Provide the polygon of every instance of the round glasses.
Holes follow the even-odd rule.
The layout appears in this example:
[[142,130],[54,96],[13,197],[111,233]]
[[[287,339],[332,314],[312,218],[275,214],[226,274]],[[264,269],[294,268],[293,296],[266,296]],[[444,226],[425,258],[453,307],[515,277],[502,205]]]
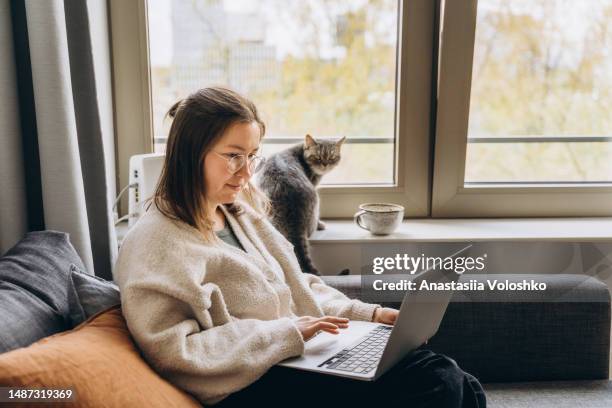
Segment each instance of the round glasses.
[[224,154],[213,152],[227,161],[227,168],[230,173],[234,174],[241,170],[248,162],[248,168],[250,173],[253,174],[261,170],[265,162],[265,158],[260,156],[254,155],[248,156],[244,154],[238,154],[230,153]]

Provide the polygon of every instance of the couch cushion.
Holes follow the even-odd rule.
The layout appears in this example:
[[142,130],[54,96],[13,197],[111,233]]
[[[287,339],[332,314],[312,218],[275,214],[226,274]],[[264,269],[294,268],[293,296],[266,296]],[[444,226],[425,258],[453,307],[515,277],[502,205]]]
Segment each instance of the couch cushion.
[[110,281],[88,274],[81,270],[78,266],[74,264],[70,266],[70,276],[75,292],[77,302],[71,311],[72,324],[76,326],[88,318],[100,312],[120,303],[120,293],[117,285]]
[[188,395],[164,380],[143,360],[131,338],[120,308],[116,306],[95,316],[76,328],[41,340],[33,345],[0,355],[0,385],[12,387],[62,388],[71,388],[75,394],[75,401],[79,407],[194,407],[201,406]]
[[20,347],[26,346],[42,338],[67,329],[71,327],[69,311],[73,296],[69,274],[71,263],[84,269],[81,259],[69,242],[68,234],[55,231],[41,231],[29,233],[0,259],[0,319],[2,326],[0,333],[0,353]]

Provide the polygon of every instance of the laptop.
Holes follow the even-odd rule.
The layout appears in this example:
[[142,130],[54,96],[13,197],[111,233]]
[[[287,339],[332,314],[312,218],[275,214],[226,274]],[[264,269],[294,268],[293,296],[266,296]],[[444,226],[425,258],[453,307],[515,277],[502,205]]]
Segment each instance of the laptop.
[[[303,370],[367,381],[375,381],[409,353],[425,343],[437,332],[453,292],[449,290],[441,291],[414,291],[406,290],[395,325],[350,320],[348,328],[340,330],[340,334],[332,334],[322,331],[307,341],[303,355],[282,361],[277,365]],[[419,274],[413,280],[418,288],[421,281],[434,282],[456,282],[460,275],[453,270],[438,270],[431,268]],[[472,244],[449,256],[454,258],[469,249]]]

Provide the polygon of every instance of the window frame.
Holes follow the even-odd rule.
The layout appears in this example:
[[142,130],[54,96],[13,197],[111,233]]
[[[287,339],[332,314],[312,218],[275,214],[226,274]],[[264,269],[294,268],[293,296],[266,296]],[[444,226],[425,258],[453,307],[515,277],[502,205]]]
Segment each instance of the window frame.
[[[146,0],[109,0],[109,23],[111,35],[111,50],[115,147],[117,187],[117,195],[129,182],[129,158],[134,155],[153,152],[153,133],[151,93],[149,61],[148,33],[146,20],[147,10]],[[128,211],[128,199],[120,201],[119,215],[126,215]]]
[[436,117],[436,135],[432,197],[432,218],[457,217],[522,217],[583,216],[612,216],[612,186],[597,184],[526,184],[494,184],[486,186],[465,186],[465,164],[467,151],[470,98],[478,0],[445,1],[440,46],[438,99]]
[[[437,0],[398,0],[399,10],[398,38],[396,74],[397,81],[395,119],[396,142],[394,151],[395,169],[395,185],[341,187],[337,186],[320,186],[319,191],[321,199],[321,218],[351,218],[362,202],[393,202],[405,206],[405,217],[426,217],[430,216],[431,180],[431,142],[432,86],[437,35],[436,30]],[[128,161],[132,155],[153,152],[152,100],[149,59],[147,16],[147,0],[109,0],[113,68],[113,78],[117,160],[118,190],[127,185],[129,178]],[[127,213],[127,207],[122,205],[122,214]]]

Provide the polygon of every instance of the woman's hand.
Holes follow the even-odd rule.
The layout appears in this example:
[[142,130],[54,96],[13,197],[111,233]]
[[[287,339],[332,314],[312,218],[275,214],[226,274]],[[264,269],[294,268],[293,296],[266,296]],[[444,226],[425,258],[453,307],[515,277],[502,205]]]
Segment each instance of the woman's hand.
[[294,321],[305,342],[312,337],[319,331],[324,331],[333,334],[339,334],[339,328],[347,328],[349,320],[350,319],[333,316],[325,316],[320,318],[309,316],[303,316],[293,320]]
[[385,324],[394,325],[395,322],[399,313],[398,309],[378,307],[380,308],[375,309],[374,315],[372,321],[376,323],[381,323]]

